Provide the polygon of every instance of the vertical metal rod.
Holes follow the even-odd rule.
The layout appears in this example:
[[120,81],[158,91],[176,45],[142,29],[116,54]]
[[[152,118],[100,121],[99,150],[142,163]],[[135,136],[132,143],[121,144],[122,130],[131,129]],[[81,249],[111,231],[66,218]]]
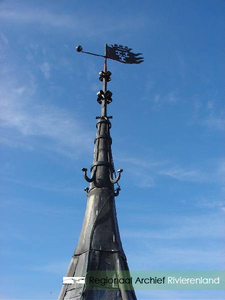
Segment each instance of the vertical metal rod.
[[[102,116],[105,117],[107,116],[107,102],[105,98],[104,99],[102,102]],[[103,92],[105,93],[107,90],[107,82],[106,77],[103,77]],[[107,71],[107,58],[105,55],[104,69],[104,73],[108,72]]]

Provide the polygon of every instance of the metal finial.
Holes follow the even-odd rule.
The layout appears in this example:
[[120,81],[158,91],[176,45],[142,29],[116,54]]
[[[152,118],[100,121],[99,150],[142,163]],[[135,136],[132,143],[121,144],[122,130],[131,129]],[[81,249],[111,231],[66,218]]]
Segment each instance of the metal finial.
[[82,52],[83,51],[83,47],[80,45],[79,44],[76,48],[77,52]]

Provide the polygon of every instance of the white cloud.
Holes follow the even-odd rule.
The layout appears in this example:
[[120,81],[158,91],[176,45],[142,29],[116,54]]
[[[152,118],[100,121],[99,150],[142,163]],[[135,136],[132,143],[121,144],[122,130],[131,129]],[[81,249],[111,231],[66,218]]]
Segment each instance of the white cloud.
[[170,103],[174,103],[180,100],[179,99],[179,98],[177,94],[177,91],[173,91],[169,93],[168,94],[166,97]]
[[[157,176],[166,176],[176,180],[187,182],[199,182],[197,183],[211,182],[217,180],[219,177],[219,170],[214,170],[209,174],[199,168],[184,166],[184,167],[165,159],[163,160],[151,160],[148,158],[133,157],[128,155],[126,156],[120,156],[118,160],[128,165],[125,168],[129,170],[128,174],[134,179],[135,179],[139,187],[153,187],[155,180]],[[220,173],[224,173],[220,169]],[[214,176],[211,176],[213,172]]]
[[59,184],[59,183],[54,185],[48,184],[44,182],[40,182],[34,181],[36,182],[28,181],[24,181],[16,179],[5,178],[1,178],[1,180],[8,182],[10,182],[16,184],[21,185],[32,188],[37,189],[41,189],[41,190],[57,192],[66,193],[79,193],[80,191],[80,189],[75,187],[72,187],[72,185]]
[[70,16],[61,14],[59,15],[55,15],[52,13],[45,11],[39,11],[41,10],[36,11],[27,9],[18,9],[13,11],[12,9],[3,8],[0,13],[0,17],[4,20],[14,21],[22,23],[38,23],[45,24],[49,26],[69,28],[75,28],[78,23],[76,19],[72,19]]
[[222,113],[218,115],[212,114],[207,118],[200,121],[200,124],[206,127],[211,130],[225,131],[225,117],[223,113]]
[[[52,8],[50,12],[46,9],[39,9],[37,10],[20,5],[20,7],[7,7],[7,5],[2,4],[0,7],[0,16],[1,20],[17,24],[17,26],[30,24],[31,25],[40,25],[44,26],[49,29],[59,29],[66,30],[70,30],[77,35],[82,36],[95,37],[105,33],[114,32],[118,31],[127,33],[127,29],[132,28],[133,31],[140,30],[141,28],[145,28],[146,22],[149,22],[143,18],[139,18],[135,23],[135,29],[133,25],[133,20],[132,16],[129,18],[127,17],[124,19],[107,16],[107,17],[102,14],[100,18],[96,19],[95,17],[90,14],[88,15],[80,13],[74,13],[73,15],[62,13],[54,13]],[[101,24],[104,23],[104,26]]]
[[225,212],[225,202],[224,200],[206,199],[208,200],[204,199],[201,199],[197,204],[197,206],[204,209],[205,208],[211,210],[221,210],[219,211]]
[[[6,209],[10,211],[14,211],[12,210],[28,213],[33,215],[37,214],[42,215],[53,216],[55,215],[61,217],[59,218],[65,217],[72,216],[76,218],[80,216],[80,211],[77,207],[74,210],[74,206],[69,205],[69,203],[66,207],[64,201],[61,205],[59,204],[47,203],[30,199],[12,198],[13,199],[2,200],[0,204],[1,209]],[[83,191],[77,190],[77,195],[85,195]],[[15,230],[14,232],[12,228],[10,236],[15,234]],[[6,239],[7,238],[7,234],[5,234]]]
[[164,175],[181,181],[196,182],[203,182],[208,180],[208,175],[203,173],[198,170],[192,169],[187,169],[177,166],[175,167],[159,170],[156,172],[160,175]]
[[68,262],[63,262],[59,261],[61,262],[56,262],[48,264],[42,266],[32,267],[28,268],[31,270],[44,272],[58,274],[60,275],[65,274],[68,267]]
[[159,260],[161,264],[164,260],[164,262],[168,262],[172,260],[174,261],[175,265],[179,265],[181,263],[188,265],[190,268],[194,266],[199,265],[198,266],[203,264],[208,265],[218,264],[222,263],[221,264],[222,269],[225,263],[224,253],[223,249],[203,249],[205,248],[199,249],[194,249],[193,246],[191,247],[178,248],[180,247],[174,248],[161,248],[161,253],[158,253],[158,262]]
[[50,74],[50,68],[51,70],[50,65],[48,62],[46,62],[44,63],[40,66],[41,71],[43,72],[44,76],[47,80],[50,79],[51,75]]
[[6,36],[2,33],[0,34],[1,38],[2,42],[3,41],[6,46],[10,45],[9,44],[9,42]]
[[207,109],[209,110],[213,110],[215,105],[215,102],[213,101],[208,101],[207,104]]
[[178,269],[184,269],[201,270],[206,268],[209,269],[222,269],[225,267],[225,263],[224,250],[220,248],[216,249],[211,247],[202,247],[201,249],[197,249],[194,245],[183,245],[171,247],[163,245],[154,244],[155,246],[151,245],[148,240],[148,243],[141,243],[143,248],[134,252],[128,256],[128,262],[133,261],[132,266],[132,270],[153,270]]
[[166,105],[173,105],[177,103],[181,100],[178,89],[176,89],[167,93],[165,93],[163,94],[159,92],[151,93],[153,87],[153,83],[151,81],[147,80],[146,85],[146,93],[142,100],[145,101],[151,102],[151,109],[155,111],[159,111]]
[[[225,225],[225,220],[221,214],[213,214],[211,215],[195,217],[173,217],[171,221],[163,229],[159,229],[151,230],[152,224],[148,225],[147,220],[145,223],[145,229],[141,230],[130,230],[122,231],[122,236],[130,238],[133,237],[140,238],[144,240],[148,239],[167,240],[181,239],[200,238],[225,238],[225,233],[223,229]],[[157,223],[156,221],[155,227],[157,227]]]
[[147,93],[151,91],[154,87],[155,86],[155,82],[153,81],[151,77],[148,77],[145,85],[145,89]]
[[118,161],[125,166],[126,170],[126,174],[135,182],[135,185],[141,188],[151,188],[155,186],[155,180],[154,180],[156,175],[155,170],[161,166],[165,165],[168,162],[162,161],[156,161],[145,158],[136,157],[128,155],[125,156],[124,154],[120,153],[117,157],[117,161]]
[[[132,269],[160,269],[173,268],[182,268],[201,269],[201,267],[206,268],[219,268],[223,269],[225,265],[225,259],[223,245],[225,235],[224,230],[225,224],[225,220],[221,212],[217,213],[209,214],[201,214],[194,216],[190,215],[189,217],[180,215],[176,215],[167,217],[165,224],[160,222],[160,218],[156,219],[154,223],[148,225],[148,221],[146,220],[142,230],[138,230],[131,228],[121,231],[121,237],[125,243],[130,238],[140,241],[134,252],[128,254],[133,263]],[[135,259],[138,255],[138,261]],[[163,223],[165,220],[163,217]]]
[[8,146],[12,148],[15,148],[16,146],[14,142],[9,140],[10,139],[0,137],[0,144],[3,144]]
[[225,131],[225,114],[224,109],[219,109],[219,107],[216,107],[217,102],[219,102],[214,99],[216,97],[214,94],[213,99],[210,100],[205,103],[204,102],[200,100],[200,96],[195,94],[192,98],[193,104],[193,110],[192,119],[187,123],[190,125],[197,125],[202,126],[206,128],[211,131],[221,131],[221,132]]
[[135,169],[131,168],[128,169],[129,174],[133,179],[135,181],[135,185],[139,187],[140,188],[151,188],[155,186],[154,174],[148,174],[148,172],[141,170],[139,171],[136,167]]
[[[1,142],[12,147],[14,146],[18,147],[24,145],[25,149],[29,143],[31,150],[32,148],[32,144],[36,138],[45,138],[45,142],[39,142],[38,145],[47,149],[53,151],[75,158],[83,151],[92,147],[92,141],[91,134],[85,129],[85,125],[80,122],[77,118],[66,111],[55,107],[57,106],[40,104],[36,100],[36,89],[33,87],[29,88],[25,86],[17,86],[11,80],[5,87],[3,82],[0,86],[0,105],[1,111],[0,120],[2,128],[12,130],[9,136],[2,138]],[[49,76],[47,72],[45,76]],[[30,140],[31,137],[35,139]],[[16,130],[17,134],[14,133]]]

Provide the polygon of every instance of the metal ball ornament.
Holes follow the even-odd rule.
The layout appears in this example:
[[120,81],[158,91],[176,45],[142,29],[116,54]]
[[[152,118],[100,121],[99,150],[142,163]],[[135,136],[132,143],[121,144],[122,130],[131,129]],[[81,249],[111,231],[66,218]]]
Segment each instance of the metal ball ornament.
[[76,48],[77,52],[82,52],[83,49],[81,45],[78,45]]

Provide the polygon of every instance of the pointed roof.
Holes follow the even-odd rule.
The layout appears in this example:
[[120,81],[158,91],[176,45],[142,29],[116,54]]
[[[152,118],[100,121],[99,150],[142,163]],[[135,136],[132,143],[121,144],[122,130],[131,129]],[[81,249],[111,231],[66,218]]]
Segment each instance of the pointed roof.
[[[87,193],[87,205],[81,232],[77,247],[73,255],[65,277],[75,277],[86,276],[89,271],[103,271],[108,272],[113,271],[117,274],[123,271],[129,271],[126,258],[122,245],[120,237],[117,219],[115,203],[115,196],[118,196],[120,189],[118,184],[122,170],[120,168],[117,175],[115,175],[111,146],[112,142],[110,134],[111,122],[108,120],[112,117],[107,116],[107,105],[112,101],[111,97],[112,93],[107,90],[107,83],[110,79],[111,73],[107,71],[107,62],[105,58],[104,71],[100,72],[100,80],[103,81],[103,89],[98,94],[98,101],[101,105],[101,116],[97,118],[97,131],[95,141],[94,156],[90,179],[87,174],[87,169],[83,168],[84,177],[90,184],[89,188],[85,189]],[[135,300],[136,297],[131,285],[129,290],[124,290],[118,285],[113,287],[113,289],[90,289],[87,282],[83,284],[76,283],[68,285],[63,284],[58,300],[113,300]],[[115,184],[118,186],[115,190]]]

